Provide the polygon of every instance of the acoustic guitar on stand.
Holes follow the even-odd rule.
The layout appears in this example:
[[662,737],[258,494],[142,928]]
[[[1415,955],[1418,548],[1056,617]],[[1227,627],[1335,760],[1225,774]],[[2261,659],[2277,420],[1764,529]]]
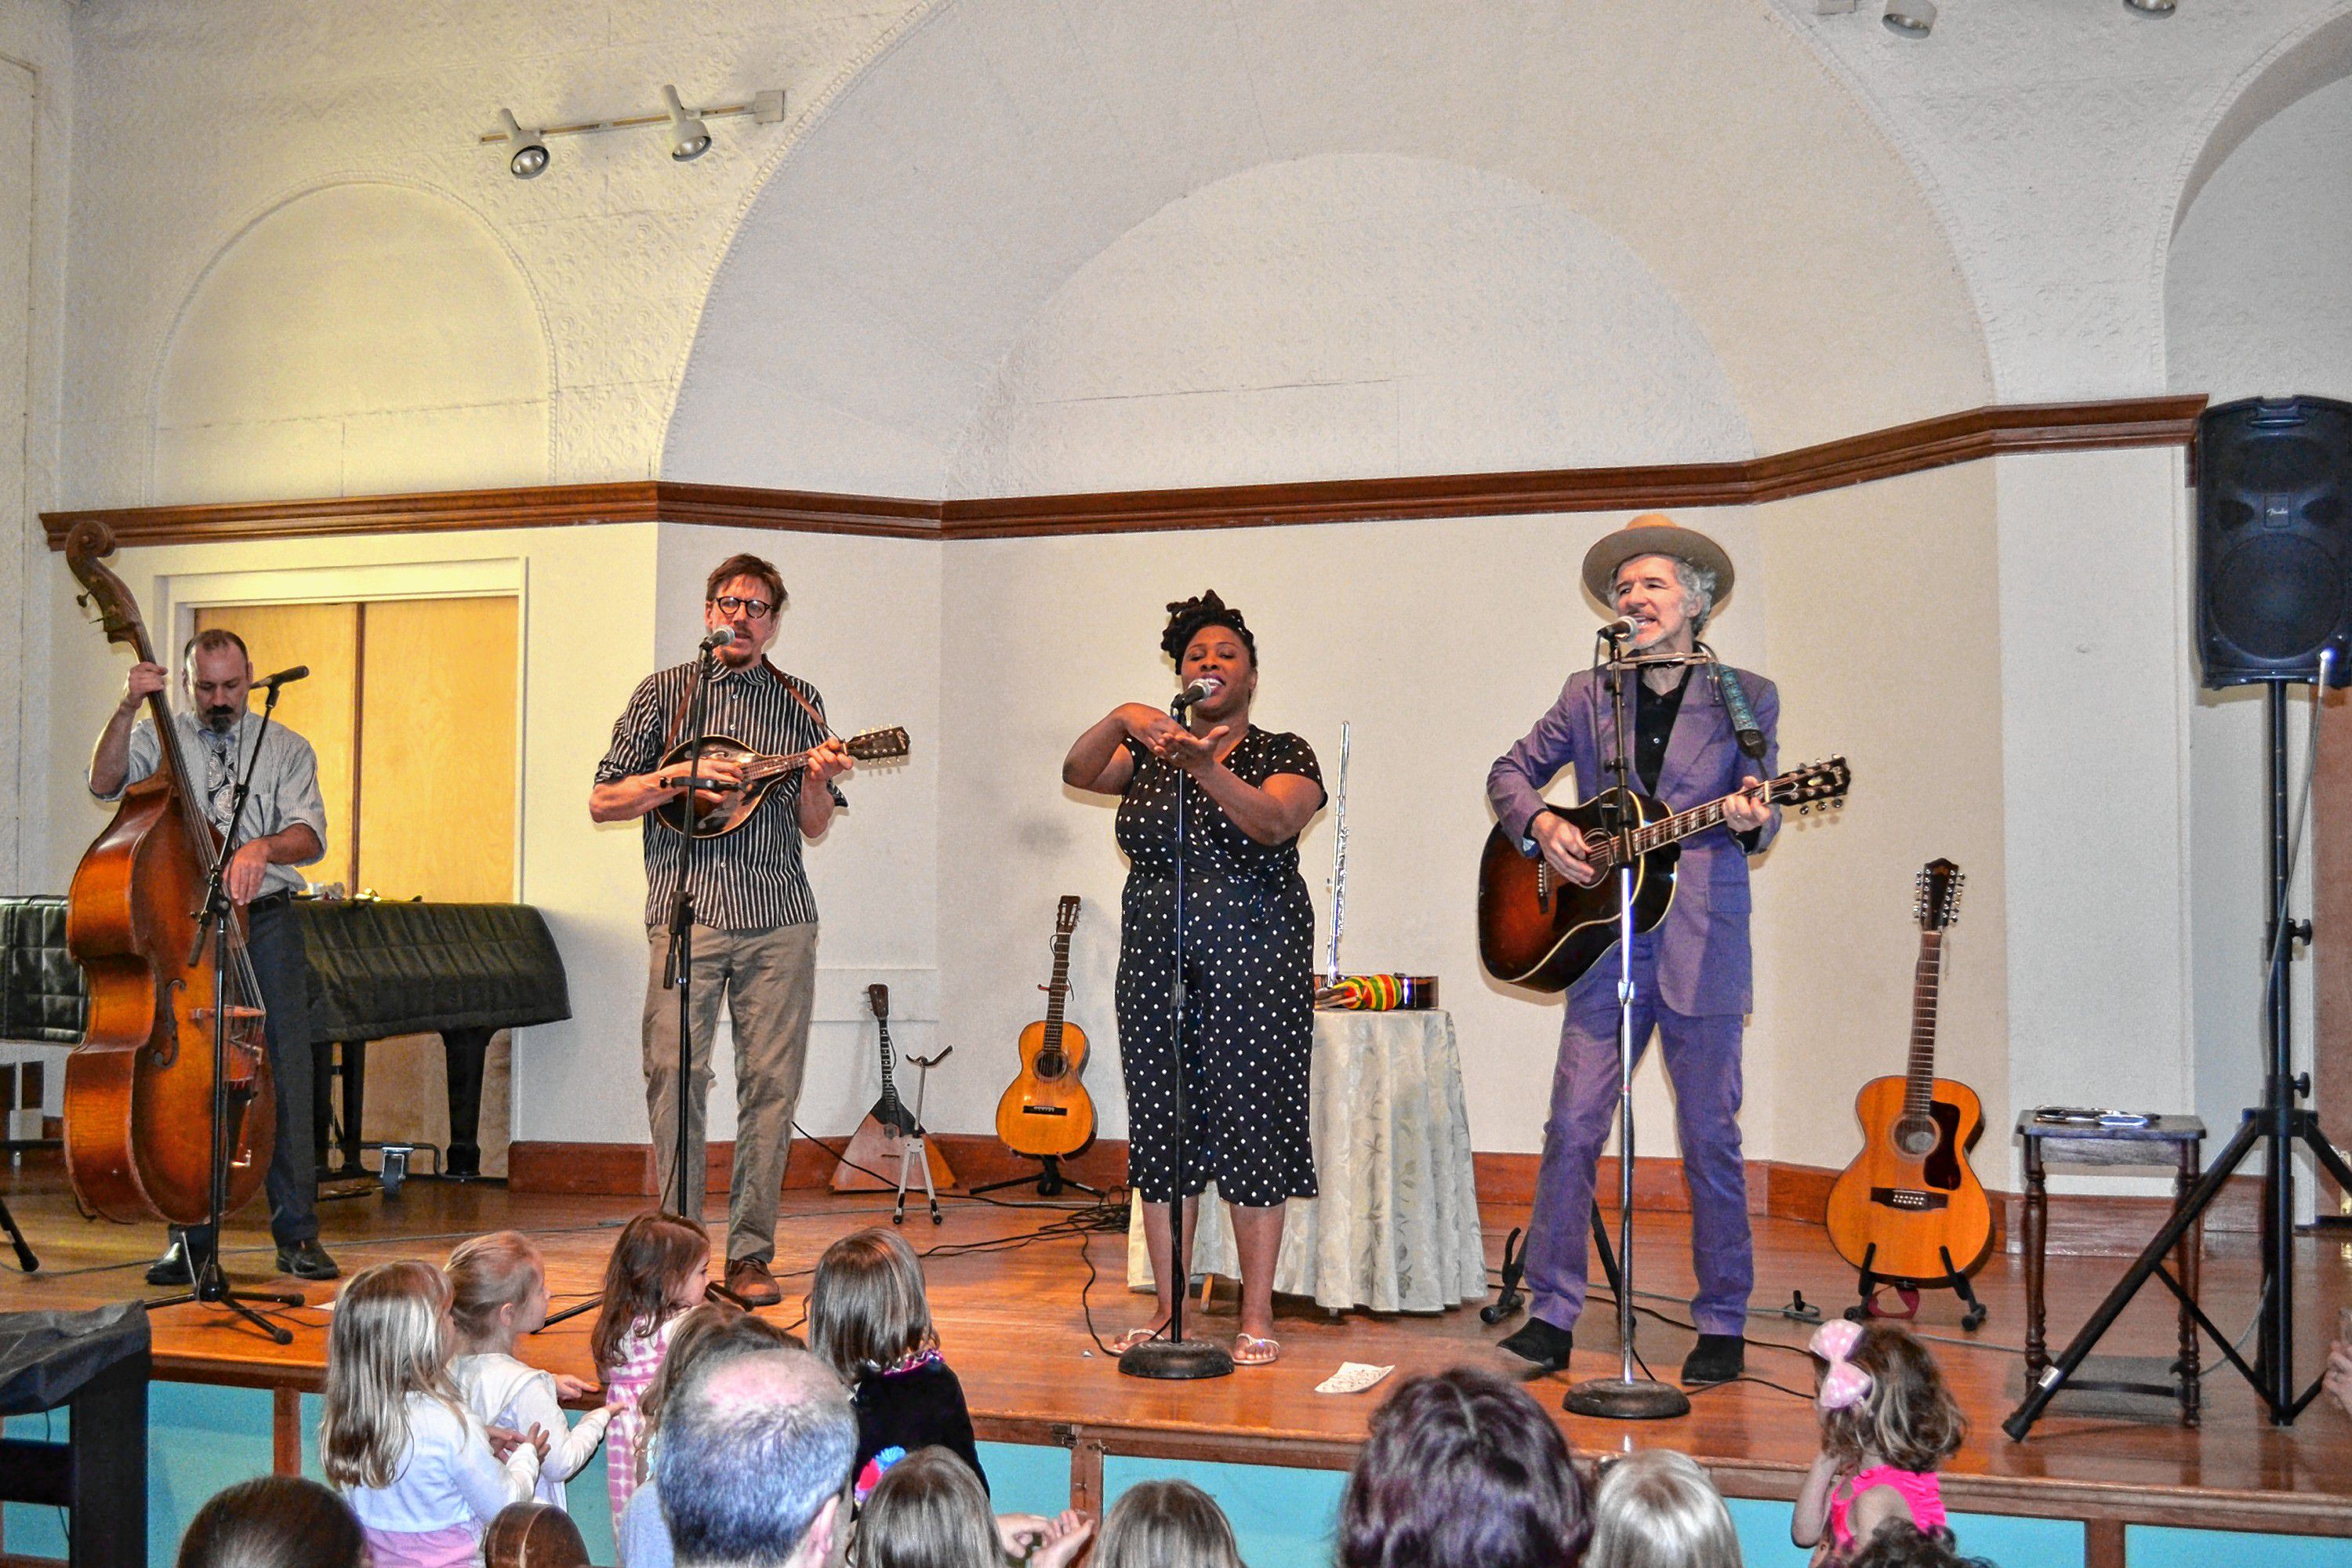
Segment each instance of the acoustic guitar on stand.
[[1046,1017],[1025,1026],[1018,1040],[1021,1071],[1001,1098],[995,1122],[1000,1138],[1014,1153],[1052,1163],[1076,1153],[1094,1139],[1096,1110],[1079,1076],[1089,1048],[1085,1032],[1064,1016],[1069,986],[1069,948],[1082,901],[1077,895],[1063,895],[1058,901],[1053,942],[1054,961],[1050,983],[1042,987],[1048,996]]
[[1908,1070],[1904,1076],[1874,1079],[1860,1090],[1854,1108],[1864,1135],[1864,1149],[1834,1183],[1828,1203],[1825,1224],[1837,1252],[1862,1272],[1864,1300],[1871,1301],[1877,1283],[1899,1284],[1914,1307],[1916,1285],[1948,1286],[1969,1305],[1962,1326],[1974,1329],[1985,1316],[1965,1279],[1990,1251],[1993,1231],[1990,1202],[1966,1155],[1985,1127],[1979,1097],[1965,1084],[1936,1076],[1935,1056],[1944,932],[1956,921],[1963,876],[1954,862],[1938,858],[1919,872],[1916,915],[1922,931],[1916,965]]
[[[868,1003],[877,1022],[881,1085],[880,1096],[855,1131],[843,1157],[837,1162],[831,1184],[834,1191],[891,1191],[894,1183],[883,1173],[898,1168],[908,1139],[922,1135],[916,1115],[906,1107],[894,1084],[895,1053],[889,1034],[890,999],[887,985],[877,982],[866,986]],[[956,1179],[941,1152],[929,1139],[922,1139],[922,1150],[936,1186],[952,1187]]]

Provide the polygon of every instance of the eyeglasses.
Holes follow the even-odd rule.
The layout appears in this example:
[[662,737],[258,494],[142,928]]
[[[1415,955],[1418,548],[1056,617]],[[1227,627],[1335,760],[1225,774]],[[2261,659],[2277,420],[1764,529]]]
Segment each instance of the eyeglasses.
[[759,599],[750,599],[730,595],[722,595],[713,601],[722,613],[730,616],[742,612],[753,619],[762,619],[768,617],[774,606],[771,602]]

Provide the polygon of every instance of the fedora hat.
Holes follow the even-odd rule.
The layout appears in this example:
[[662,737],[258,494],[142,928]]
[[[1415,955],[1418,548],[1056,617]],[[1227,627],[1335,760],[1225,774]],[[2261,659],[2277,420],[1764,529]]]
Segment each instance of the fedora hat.
[[1715,598],[1718,605],[1729,595],[1736,573],[1728,554],[1710,537],[1695,529],[1678,524],[1664,514],[1653,512],[1634,517],[1624,526],[1603,536],[1589,549],[1582,566],[1583,582],[1591,594],[1605,606],[1613,604],[1612,584],[1618,569],[1629,560],[1654,554],[1679,558],[1713,573],[1717,578]]

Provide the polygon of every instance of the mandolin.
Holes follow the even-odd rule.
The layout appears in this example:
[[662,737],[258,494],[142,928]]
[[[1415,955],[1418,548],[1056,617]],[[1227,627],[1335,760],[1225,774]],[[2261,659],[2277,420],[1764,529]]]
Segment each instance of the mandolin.
[[[714,734],[701,740],[699,757],[733,762],[742,770],[743,788],[728,790],[697,789],[663,803],[650,815],[666,827],[679,833],[688,832],[688,801],[692,800],[692,836],[711,838],[733,832],[751,819],[779,781],[800,772],[811,754],[806,751],[778,754],[761,754],[729,736]],[[859,763],[906,757],[911,748],[907,731],[902,726],[864,731],[843,742],[847,752]],[[688,740],[673,747],[661,758],[661,768],[686,763],[696,753],[696,742]]]
[[1076,1152],[1093,1140],[1096,1111],[1078,1076],[1089,1049],[1084,1030],[1066,1020],[1070,943],[1081,904],[1078,895],[1063,895],[1056,911],[1052,979],[1044,988],[1048,995],[1046,1018],[1026,1025],[1017,1042],[1023,1068],[1000,1100],[995,1123],[1001,1140],[1016,1153],[1034,1158],[1065,1158]]
[[[1639,793],[1613,787],[1572,808],[1556,808],[1586,837],[1591,862],[1603,875],[1591,887],[1580,887],[1560,877],[1541,856],[1526,857],[1499,824],[1490,834],[1481,859],[1477,908],[1481,962],[1496,979],[1550,993],[1568,989],[1617,942],[1619,910],[1613,869],[1630,855],[1634,868],[1634,925],[1642,932],[1655,928],[1672,902],[1680,841],[1722,822],[1724,805],[1745,790],[1677,814]],[[1800,815],[1841,805],[1850,786],[1850,769],[1842,755],[1781,773],[1759,787],[1769,805],[1795,804]],[[1634,826],[1626,835],[1612,837],[1603,832],[1604,803],[1613,796],[1632,802]]]
[[1903,1076],[1874,1079],[1861,1089],[1854,1107],[1864,1135],[1864,1150],[1834,1183],[1825,1219],[1832,1241],[1846,1261],[1886,1279],[1937,1282],[1967,1274],[1983,1260],[1993,1238],[1990,1205],[1965,1152],[1981,1135],[1985,1121],[1978,1095],[1964,1084],[1935,1076],[1935,1045],[1944,931],[1956,921],[1963,877],[1954,863],[1938,858],[1919,872],[1916,916],[1922,930],[1916,968],[1908,1071]]
[[[218,969],[210,926],[199,931],[198,912],[223,846],[203,806],[163,690],[146,699],[161,751],[155,773],[127,788],[115,817],[86,851],[68,888],[67,944],[88,978],[89,1005],[84,1038],[66,1060],[63,1114],[67,1173],[74,1192],[89,1208],[110,1219],[197,1225],[210,1213],[215,1098],[215,1009],[227,1018],[220,1096],[226,1155],[225,1214],[247,1204],[263,1184],[274,1142],[275,1103],[268,1068],[260,990],[246,950],[244,910],[230,921],[227,966]],[[149,637],[130,590],[103,562],[115,542],[103,523],[85,520],[68,537],[66,559],[111,642],[127,643],[141,661],[155,661]]]

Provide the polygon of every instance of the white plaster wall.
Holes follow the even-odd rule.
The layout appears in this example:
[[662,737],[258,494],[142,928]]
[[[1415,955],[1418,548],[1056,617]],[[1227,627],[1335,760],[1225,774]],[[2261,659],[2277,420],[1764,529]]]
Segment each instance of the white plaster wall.
[[2156,393],[2166,385],[2164,279],[2168,244],[2210,149],[2246,133],[2231,113],[2244,101],[2274,108],[2264,78],[2317,71],[2322,81],[2341,75],[2348,0],[2206,0],[2154,21],[2116,4],[2050,5],[2039,0],[1981,0],[1947,7],[1928,40],[1906,41],[1879,26],[1874,5],[1839,16],[1818,16],[1811,0],[1772,0],[1780,14],[1854,92],[1923,186],[1956,253],[1984,328],[1998,395],[2017,402]]
[[189,502],[389,493],[546,483],[551,477],[551,376],[540,306],[514,258],[480,218],[447,197],[394,184],[336,184],[293,198],[237,236],[196,283],[173,330],[154,391],[152,473],[148,491]]
[[[1001,363],[1074,275],[1175,202],[1257,167],[1334,157],[1393,174],[1402,161],[1456,165],[1534,192],[1611,237],[1649,271],[1719,360],[1758,447],[1775,449],[1982,402],[1991,383],[1954,257],[1913,179],[1864,114],[1762,0],[1549,6],[1297,3],[1233,11],[1210,0],[1129,0],[1086,8],[961,0],[928,11],[817,121],[747,212],[713,284],[665,448],[664,473],[685,479],[924,495],[991,480],[988,458],[964,442]],[[1535,237],[1480,236],[1456,195],[1500,188],[1463,174],[1426,179],[1398,215],[1427,251],[1397,236],[1400,294],[1431,325],[1476,332],[1484,289],[1519,287]],[[1304,363],[1273,402],[1253,384],[1197,389],[1192,427],[1257,441],[1267,420],[1292,426],[1290,478],[1312,477],[1358,455],[1348,434],[1376,420],[1334,376]],[[1196,266],[1202,307],[1260,320],[1266,268],[1201,247],[1179,214],[1133,243],[1156,266]],[[1302,185],[1326,210],[1282,214],[1276,227],[1310,241],[1282,286],[1305,294],[1319,269],[1339,291],[1372,256],[1315,224],[1344,214]],[[1483,461],[1486,445],[1457,399],[1458,420],[1407,453],[1416,466]],[[1367,375],[1364,342],[1334,319],[1304,328],[1305,338],[1353,347],[1350,375]],[[1034,366],[1009,369],[1003,395],[1020,403]],[[1503,423],[1517,437],[1540,433],[1517,413]],[[1082,394],[1037,382],[1034,396]]]
[[[560,481],[653,477],[674,389],[710,274],[747,198],[806,119],[910,8],[887,0],[553,1],[528,7],[422,7],[377,0],[322,6],[307,0],[119,0],[68,7],[39,0],[41,8],[70,12],[79,97],[105,109],[78,121],[69,333],[75,369],[65,400],[66,504],[99,506],[190,499],[150,490],[154,384],[174,322],[200,279],[253,223],[301,194],[341,184],[392,184],[456,204],[488,227],[543,308],[553,371],[551,475]],[[743,101],[762,88],[788,90],[788,122],[715,121],[713,150],[693,164],[673,164],[656,131],[556,140],[551,170],[531,183],[512,180],[500,153],[476,143],[504,103],[528,124],[557,124],[657,110],[663,82],[674,80],[689,105]],[[373,470],[368,485],[446,484],[428,443],[410,440],[408,463]],[[256,454],[240,480],[256,494],[282,452]]]
[[1169,205],[1090,260],[1035,314],[1009,350],[947,476],[950,495],[1045,493],[1355,476],[1700,460],[1753,450],[1732,389],[1706,338],[1658,277],[1607,230],[1523,182],[1477,170],[1386,154],[1325,154],[1241,173]]

